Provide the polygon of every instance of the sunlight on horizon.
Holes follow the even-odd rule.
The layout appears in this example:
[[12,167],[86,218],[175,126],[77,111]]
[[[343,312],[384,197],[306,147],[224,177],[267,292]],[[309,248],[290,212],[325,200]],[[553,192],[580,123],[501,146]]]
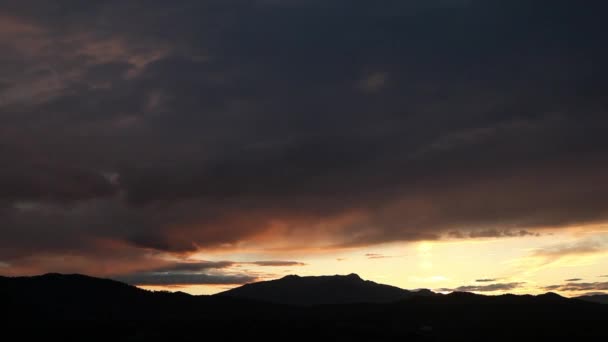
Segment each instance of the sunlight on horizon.
[[[427,241],[407,243],[393,243],[357,248],[336,249],[329,251],[320,250],[316,253],[268,253],[263,250],[250,250],[243,253],[217,252],[212,255],[214,261],[235,260],[246,262],[255,260],[294,259],[306,265],[268,268],[254,265],[238,266],[238,271],[254,275],[258,281],[277,279],[289,274],[312,276],[357,273],[364,279],[408,289],[426,288],[437,291],[448,289],[457,289],[462,286],[479,287],[495,284],[515,284],[511,289],[487,291],[481,289],[468,291],[483,294],[523,293],[536,294],[550,292],[543,287],[564,283],[568,279],[576,278],[583,282],[598,282],[608,263],[608,254],[602,250],[588,252],[582,249],[588,240],[608,241],[607,227],[602,226],[583,233],[575,228],[565,231],[546,232],[539,236],[533,236],[468,240]],[[152,290],[181,291],[196,294],[215,294],[241,285],[185,285],[172,287],[152,286],[140,286]],[[563,295],[569,296],[582,295],[585,291],[566,292],[555,290]],[[200,252],[195,257],[201,260],[212,260]],[[560,241],[558,246],[554,241]]]

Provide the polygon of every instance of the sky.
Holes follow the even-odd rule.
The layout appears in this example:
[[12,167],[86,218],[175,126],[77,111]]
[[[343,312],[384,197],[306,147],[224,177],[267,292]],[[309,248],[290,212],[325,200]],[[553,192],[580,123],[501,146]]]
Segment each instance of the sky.
[[0,274],[11,277],[52,272],[79,273],[116,279],[146,288],[210,294],[251,282],[291,275],[357,274],[366,279],[410,289],[429,288],[439,292],[468,291],[487,294],[556,292],[568,296],[608,291],[608,47],[605,43],[607,3],[566,0],[505,1],[497,0],[178,0],[174,1],[94,0],[0,0]]

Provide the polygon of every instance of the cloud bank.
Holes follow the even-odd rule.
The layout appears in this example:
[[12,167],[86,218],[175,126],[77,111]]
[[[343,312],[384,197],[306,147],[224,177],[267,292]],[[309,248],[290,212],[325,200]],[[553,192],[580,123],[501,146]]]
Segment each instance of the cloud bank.
[[[431,1],[427,0],[368,2],[354,1],[183,1],[176,3],[105,1],[0,1],[0,189],[0,261],[10,273],[82,269],[106,274],[116,260],[124,274],[165,265],[163,253],[182,255],[205,249],[229,249],[242,244],[298,246],[358,246],[386,242],[462,238],[512,238],[538,234],[538,229],[606,221],[608,200],[607,161],[608,146],[605,84],[608,74],[604,3],[579,5],[568,1]],[[63,256],[71,260],[69,266],[58,263]],[[205,281],[202,275],[189,281]]]
[[509,283],[498,283],[486,285],[474,285],[462,286],[455,288],[443,288],[437,290],[443,292],[485,292],[508,291],[513,290],[521,287],[526,283],[518,282],[513,282]]

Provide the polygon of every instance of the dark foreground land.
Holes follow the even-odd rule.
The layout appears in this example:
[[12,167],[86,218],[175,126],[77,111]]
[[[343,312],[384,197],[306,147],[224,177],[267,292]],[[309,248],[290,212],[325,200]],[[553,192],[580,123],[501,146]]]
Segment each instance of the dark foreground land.
[[[430,291],[412,292],[364,281],[355,276],[316,278],[294,278],[246,287],[214,296],[193,296],[182,293],[149,292],[115,281],[78,275],[51,274],[37,277],[10,278],[0,277],[0,298],[1,308],[0,333],[6,341],[13,340],[61,341],[65,340],[94,341],[212,341],[236,339],[269,340],[420,341],[544,341],[570,339],[608,341],[608,305],[561,297],[551,293],[538,296],[481,296],[468,293],[434,294]],[[294,300],[290,295],[296,294],[305,300]],[[276,300],[269,296],[276,292]]]

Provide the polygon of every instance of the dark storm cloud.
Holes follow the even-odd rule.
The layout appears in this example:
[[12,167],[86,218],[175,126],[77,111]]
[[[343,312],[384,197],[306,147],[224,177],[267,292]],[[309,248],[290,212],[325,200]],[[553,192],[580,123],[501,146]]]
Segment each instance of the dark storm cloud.
[[511,283],[500,283],[485,285],[478,285],[462,286],[452,289],[448,288],[444,288],[437,290],[443,292],[486,292],[503,291],[507,291],[519,288],[526,283],[516,282]]
[[13,146],[0,144],[0,154],[2,158],[3,165],[0,171],[0,201],[36,201],[45,200],[58,202],[85,200],[111,196],[115,194],[117,189],[100,170],[75,165],[71,160],[52,160],[41,152],[23,147],[17,148]]
[[427,240],[445,237],[492,238],[537,235],[536,228],[606,221],[608,153],[605,85],[608,74],[603,2],[583,4],[566,0],[529,2],[440,0],[382,1],[259,0],[155,2],[117,1],[0,1],[0,188],[1,260],[8,263],[35,253],[80,255],[94,261],[108,249],[100,241],[121,243],[142,254],[157,251],[184,253],[206,248],[231,248],[244,241],[269,239],[269,231],[307,238],[290,240],[296,244],[361,245],[400,240]]
[[545,290],[550,291],[564,291],[568,292],[577,291],[604,291],[608,290],[608,282],[579,283],[569,283],[558,285],[552,285],[544,287]]

